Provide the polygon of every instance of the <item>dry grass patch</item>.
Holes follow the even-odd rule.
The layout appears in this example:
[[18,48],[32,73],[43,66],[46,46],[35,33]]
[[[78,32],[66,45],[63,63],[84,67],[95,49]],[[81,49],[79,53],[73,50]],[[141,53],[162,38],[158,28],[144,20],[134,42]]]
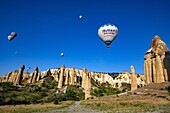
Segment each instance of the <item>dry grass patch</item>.
[[154,96],[148,95],[122,95],[124,96],[116,97],[110,96],[98,98],[99,99],[89,100],[84,101],[80,104],[90,107],[94,108],[92,109],[97,109],[102,111],[113,112],[145,112],[149,111],[164,110],[164,112],[169,111],[170,111],[170,101],[169,101],[165,98],[159,98]]
[[16,106],[10,105],[0,106],[0,113],[24,113],[39,112],[46,111],[50,110],[59,109],[70,106],[71,105],[75,102],[72,101],[65,101],[67,102],[63,102],[57,105],[50,103],[38,104],[22,105],[14,105]]

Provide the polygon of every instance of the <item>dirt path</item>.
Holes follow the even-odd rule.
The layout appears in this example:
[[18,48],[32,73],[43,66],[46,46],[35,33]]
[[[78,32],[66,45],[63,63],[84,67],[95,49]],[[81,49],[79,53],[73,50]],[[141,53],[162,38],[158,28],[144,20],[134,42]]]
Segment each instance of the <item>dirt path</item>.
[[[76,101],[74,105],[69,106],[69,107],[57,110],[54,110],[43,112],[40,113],[104,113],[104,112],[93,110],[89,108],[86,108],[80,105],[81,101]],[[38,113],[37,111],[36,113]]]

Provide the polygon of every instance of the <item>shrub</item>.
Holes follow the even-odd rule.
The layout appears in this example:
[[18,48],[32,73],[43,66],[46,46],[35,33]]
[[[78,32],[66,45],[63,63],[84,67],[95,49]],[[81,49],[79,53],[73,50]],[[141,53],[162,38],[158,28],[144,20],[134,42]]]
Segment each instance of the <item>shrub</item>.
[[11,82],[0,82],[0,86],[4,87],[8,87],[13,85],[13,83]]
[[40,92],[41,90],[41,88],[37,85],[30,85],[29,90],[28,88],[27,92]]
[[55,101],[52,103],[56,104],[59,104],[59,102],[57,98],[53,100]]
[[103,94],[102,90],[98,89],[100,90],[95,89],[92,94],[93,95],[97,97],[104,96],[104,92]]
[[108,88],[106,92],[107,95],[118,94],[121,92],[118,88]]
[[51,84],[51,88],[56,89],[57,89],[58,85],[59,84],[55,81],[54,80]]
[[65,100],[77,100],[78,98],[77,97],[77,93],[72,90],[67,90],[65,94],[64,93],[64,97],[67,99]]
[[169,93],[170,96],[170,86],[168,86],[165,88]]

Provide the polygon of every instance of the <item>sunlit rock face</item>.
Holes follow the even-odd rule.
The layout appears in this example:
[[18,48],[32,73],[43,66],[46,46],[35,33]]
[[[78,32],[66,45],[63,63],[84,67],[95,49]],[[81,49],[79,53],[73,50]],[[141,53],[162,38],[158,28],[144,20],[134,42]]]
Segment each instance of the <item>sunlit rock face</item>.
[[[65,86],[69,85],[73,85],[80,86],[83,88],[86,93],[86,97],[89,98],[90,96],[90,92],[91,82],[88,82],[92,79],[96,82],[100,84],[106,84],[104,83],[110,84],[111,87],[116,88],[121,88],[122,84],[124,83],[131,84],[131,74],[127,72],[128,71],[119,74],[119,73],[114,74],[114,75],[107,73],[97,72],[93,72],[89,71],[85,68],[81,70],[82,69],[75,69],[74,67],[70,68],[65,68],[65,66],[63,64],[60,68],[48,69],[45,71],[39,71],[38,67],[35,67],[35,68],[32,73],[28,72],[28,70],[24,73],[20,80],[21,80],[22,84],[35,84],[39,82],[42,83],[46,81],[50,78],[58,83],[58,88],[61,89]],[[0,81],[3,82],[9,81],[10,82],[16,83],[17,76],[19,73],[19,71],[17,69],[16,71],[9,73],[2,77],[1,77]],[[141,86],[145,85],[144,78],[143,80],[143,75],[135,74],[137,81],[137,85]],[[87,78],[88,75],[88,80]]]
[[25,68],[25,65],[22,65],[20,68],[20,70],[17,76],[15,84],[21,85],[21,83],[23,76],[23,72]]
[[63,79],[65,68],[65,66],[63,64],[60,69],[60,73],[58,85],[58,88],[62,88],[63,84]]
[[152,40],[151,46],[150,46],[149,50],[145,53],[144,60],[144,73],[147,85],[148,84],[152,82],[157,83],[165,82],[166,81],[170,81],[170,53],[168,48],[166,44],[165,44],[160,37],[156,35]]
[[[123,83],[124,84],[125,82],[126,84],[131,84],[132,85],[132,79],[134,79],[133,81],[135,81],[135,83],[133,82],[133,84],[135,84],[134,86],[136,87],[136,83],[138,87],[141,87],[145,85],[145,79],[143,74],[135,74],[134,72],[133,73],[131,72],[130,74],[127,70],[126,72],[122,72],[122,73],[118,74],[118,76],[115,79],[113,79],[113,82],[116,85],[114,87],[118,87],[118,88],[121,88]],[[132,74],[133,74],[133,77],[132,77]],[[132,70],[133,71],[133,70]],[[135,88],[134,89],[135,89]]]
[[137,76],[135,74],[134,66],[132,66],[130,67],[131,73],[131,91],[138,89],[137,88]]

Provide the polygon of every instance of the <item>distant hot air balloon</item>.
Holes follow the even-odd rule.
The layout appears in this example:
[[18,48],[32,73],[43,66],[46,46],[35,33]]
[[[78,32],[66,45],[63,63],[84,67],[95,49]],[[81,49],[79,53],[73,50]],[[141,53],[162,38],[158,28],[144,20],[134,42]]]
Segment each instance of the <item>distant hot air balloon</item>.
[[112,42],[116,37],[118,33],[118,28],[115,26],[110,24],[106,24],[102,26],[101,26],[98,31],[98,34],[101,40],[106,44],[107,48],[110,48],[110,45]]
[[59,54],[63,57],[64,55],[64,53]]
[[11,32],[11,33],[8,37],[9,42],[10,41],[14,39],[17,35],[17,33],[15,32]]
[[81,16],[80,14],[79,19],[82,19],[82,15]]

